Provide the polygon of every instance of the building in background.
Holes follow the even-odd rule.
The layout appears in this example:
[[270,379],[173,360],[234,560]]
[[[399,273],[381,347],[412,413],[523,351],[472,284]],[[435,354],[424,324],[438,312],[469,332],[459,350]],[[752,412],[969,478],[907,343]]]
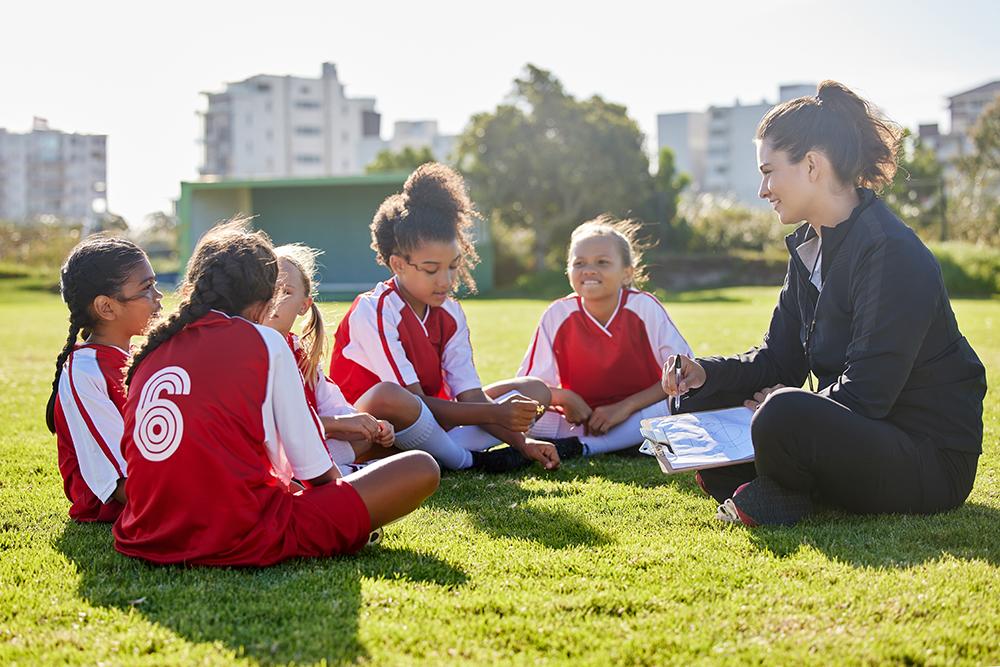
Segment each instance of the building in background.
[[[764,205],[757,195],[760,183],[760,177],[756,162],[756,150],[753,140],[758,123],[773,104],[765,100],[758,104],[744,105],[737,100],[733,106],[713,106],[704,112],[687,112],[658,114],[658,148],[669,147],[675,154],[677,169],[690,175],[692,179],[692,191],[713,193],[732,197],[747,205]],[[779,103],[798,97],[815,94],[816,84],[780,85]]]
[[439,133],[437,120],[402,120],[394,123],[392,137],[386,144],[386,148],[397,154],[406,148],[418,150],[422,148],[429,148],[436,159],[440,161],[450,161],[453,152],[458,138],[453,135],[443,135]]
[[954,173],[954,159],[970,154],[972,147],[969,133],[985,108],[1000,96],[1000,79],[957,94],[947,98],[950,115],[950,131],[944,134],[937,123],[921,124],[918,128],[918,135],[922,143],[934,150],[940,162],[946,165],[946,174]]
[[68,133],[52,129],[44,118],[35,118],[30,133],[14,133],[0,127],[0,220],[26,221],[48,216],[71,222],[91,224],[107,210],[107,135]]
[[352,98],[347,96],[333,63],[324,63],[319,79],[289,76],[257,75],[239,82],[226,84],[225,92],[207,92],[208,108],[203,114],[204,163],[200,171],[202,175],[232,178],[314,177],[360,173],[381,148],[380,126],[381,120],[374,98]]
[[437,158],[444,159],[455,138],[438,135],[436,121],[401,121],[396,124],[396,135],[388,142],[381,138],[381,115],[376,109],[376,100],[370,97],[354,98],[347,95],[333,63],[323,63],[320,79],[260,74],[239,82],[227,84],[224,92],[205,92],[208,104],[203,119],[204,162],[199,172],[206,177],[233,178],[291,178],[360,175],[380,150],[397,146],[430,147]]

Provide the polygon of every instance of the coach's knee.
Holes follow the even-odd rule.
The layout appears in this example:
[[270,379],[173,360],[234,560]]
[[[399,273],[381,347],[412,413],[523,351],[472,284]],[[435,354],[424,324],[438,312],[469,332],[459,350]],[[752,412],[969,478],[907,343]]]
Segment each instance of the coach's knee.
[[796,388],[782,388],[769,395],[755,412],[751,424],[751,434],[755,452],[755,463],[762,474],[772,474],[774,467],[780,467],[790,453],[789,443],[796,441],[800,424],[806,424],[804,417],[808,410],[808,403],[813,394]]

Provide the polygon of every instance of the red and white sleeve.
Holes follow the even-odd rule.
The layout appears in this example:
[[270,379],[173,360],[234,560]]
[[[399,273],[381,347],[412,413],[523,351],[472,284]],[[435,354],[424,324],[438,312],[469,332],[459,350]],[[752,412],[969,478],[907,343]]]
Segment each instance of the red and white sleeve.
[[454,319],[457,327],[455,332],[446,343],[442,355],[442,368],[444,379],[452,396],[456,396],[466,391],[482,387],[482,382],[475,367],[471,342],[470,332],[464,312],[459,304],[449,300],[446,304],[447,311]]
[[519,368],[517,372],[517,377],[532,376],[537,377],[551,387],[560,387],[560,376],[554,353],[554,335],[553,310],[551,306],[542,316]]
[[60,378],[59,389],[59,399],[70,433],[82,477],[95,496],[103,502],[109,501],[120,479],[127,476],[126,462],[122,453],[121,444],[124,428],[124,419],[118,408],[110,398],[107,385],[93,350],[84,348],[73,353],[68,361]]

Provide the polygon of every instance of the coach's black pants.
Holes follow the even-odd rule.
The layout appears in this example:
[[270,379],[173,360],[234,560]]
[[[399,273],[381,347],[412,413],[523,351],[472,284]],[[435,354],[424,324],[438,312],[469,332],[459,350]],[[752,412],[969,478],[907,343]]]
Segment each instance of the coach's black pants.
[[[713,495],[723,495],[758,474],[767,476],[788,489],[811,494],[818,500],[857,513],[933,513],[952,509],[962,504],[972,490],[979,455],[941,448],[933,440],[914,438],[889,422],[863,417],[832,400],[800,389],[780,389],[769,396],[753,416],[752,435],[755,451],[755,463],[703,471],[702,476]],[[684,406],[684,412],[742,404],[735,396],[715,396],[711,406],[694,400]]]

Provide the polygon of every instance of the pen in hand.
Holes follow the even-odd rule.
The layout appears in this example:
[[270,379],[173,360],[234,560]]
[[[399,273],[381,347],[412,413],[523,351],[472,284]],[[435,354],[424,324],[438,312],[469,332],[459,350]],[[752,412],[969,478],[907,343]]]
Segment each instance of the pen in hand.
[[675,356],[674,368],[675,374],[675,386],[677,392],[674,397],[674,414],[677,414],[680,408],[681,395],[680,393],[681,371],[682,363],[680,353]]

